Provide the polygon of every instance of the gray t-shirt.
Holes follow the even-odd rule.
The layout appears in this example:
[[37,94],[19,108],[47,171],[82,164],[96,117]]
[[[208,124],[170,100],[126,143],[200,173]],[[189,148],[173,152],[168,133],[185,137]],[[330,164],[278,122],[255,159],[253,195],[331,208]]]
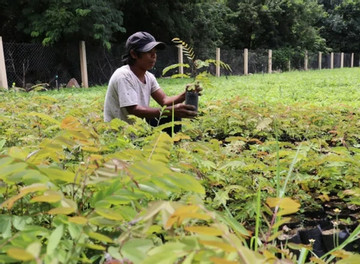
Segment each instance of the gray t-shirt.
[[149,106],[151,94],[160,88],[160,87],[155,77],[152,73],[148,72],[145,73],[145,83],[142,83],[134,73],[130,69],[129,65],[124,65],[116,70],[111,77],[109,82],[104,105],[104,121],[108,122],[115,118],[117,118],[129,122],[127,117],[129,113],[125,107],[129,106],[137,105],[142,106]]

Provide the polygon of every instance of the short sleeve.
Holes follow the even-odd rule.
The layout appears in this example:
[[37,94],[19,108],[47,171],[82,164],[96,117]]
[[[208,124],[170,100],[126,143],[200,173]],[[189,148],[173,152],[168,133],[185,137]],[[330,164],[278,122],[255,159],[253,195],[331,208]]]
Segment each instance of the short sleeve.
[[160,86],[157,81],[154,75],[150,73],[149,74],[149,78],[151,85],[151,92],[150,92],[151,94],[157,90],[160,89]]
[[117,81],[117,89],[120,107],[125,107],[135,105],[139,104],[138,103],[138,94],[136,91],[136,86],[127,78],[119,78]]

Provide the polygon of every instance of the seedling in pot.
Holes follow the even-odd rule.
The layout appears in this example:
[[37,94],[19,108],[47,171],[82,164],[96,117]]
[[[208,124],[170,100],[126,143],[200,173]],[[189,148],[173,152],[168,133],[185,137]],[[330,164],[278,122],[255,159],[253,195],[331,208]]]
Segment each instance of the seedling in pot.
[[197,81],[196,83],[190,84],[189,83],[186,87],[185,100],[185,104],[192,105],[195,107],[195,111],[198,111],[198,100],[200,93],[200,92],[202,89],[199,83]]
[[[186,104],[194,105],[197,112],[198,108],[198,97],[200,92],[202,91],[203,87],[210,87],[211,85],[210,81],[208,77],[210,75],[209,68],[211,64],[216,65],[217,61],[213,59],[208,59],[204,61],[197,59],[193,50],[187,43],[178,38],[175,38],[171,41],[181,46],[185,54],[189,61],[189,64],[174,64],[167,67],[163,69],[162,75],[164,75],[169,71],[173,69],[177,68],[181,66],[185,68],[189,68],[190,72],[182,74],[173,74],[170,78],[193,78],[194,82],[191,83],[186,86],[185,103]],[[221,67],[231,72],[232,71],[229,65],[220,61],[220,67]],[[206,69],[205,71],[199,72],[200,68],[201,69],[205,67]]]

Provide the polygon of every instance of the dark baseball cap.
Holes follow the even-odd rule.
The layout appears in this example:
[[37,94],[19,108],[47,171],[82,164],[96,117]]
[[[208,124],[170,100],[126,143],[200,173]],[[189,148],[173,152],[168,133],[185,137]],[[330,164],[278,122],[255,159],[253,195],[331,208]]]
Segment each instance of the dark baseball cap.
[[150,34],[149,33],[140,31],[135,33],[128,38],[125,46],[128,54],[132,48],[136,51],[143,52],[147,52],[151,50],[155,47],[158,49],[165,49],[166,46],[165,43],[156,41],[154,37]]

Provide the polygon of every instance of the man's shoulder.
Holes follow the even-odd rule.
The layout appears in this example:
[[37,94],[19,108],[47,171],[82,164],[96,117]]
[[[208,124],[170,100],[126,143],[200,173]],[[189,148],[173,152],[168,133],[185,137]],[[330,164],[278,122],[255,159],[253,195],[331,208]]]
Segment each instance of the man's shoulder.
[[132,77],[131,75],[131,71],[129,66],[128,65],[124,65],[115,70],[110,79],[110,83],[112,81],[116,81],[120,79],[128,79]]
[[154,74],[148,71],[146,71],[145,76],[152,81],[156,81],[156,78]]
[[129,65],[124,65],[120,67],[113,73],[116,74],[129,74],[131,71]]

